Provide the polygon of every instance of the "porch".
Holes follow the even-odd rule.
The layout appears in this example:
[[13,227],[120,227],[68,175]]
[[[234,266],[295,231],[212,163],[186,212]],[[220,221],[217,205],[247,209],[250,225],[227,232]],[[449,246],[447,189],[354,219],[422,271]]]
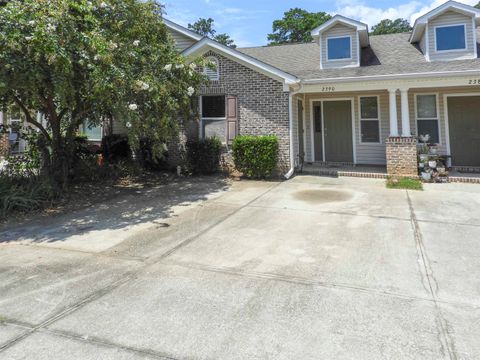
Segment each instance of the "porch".
[[[387,153],[390,159],[401,163],[407,156],[404,150],[397,147],[403,143],[407,144],[409,138],[414,149],[417,136],[428,134],[437,154],[448,157],[450,166],[480,166],[480,118],[477,114],[477,110],[480,106],[480,87],[441,87],[433,89],[429,87],[402,87],[371,90],[340,91],[344,86],[340,84],[332,87],[323,86],[323,92],[316,92],[309,88],[303,93],[297,95],[295,100],[294,123],[296,134],[295,155],[298,165],[304,160],[306,171],[328,174],[346,174],[351,172],[352,166],[318,166],[323,163],[356,164],[354,173],[358,176],[365,174],[386,174]],[[411,158],[408,165],[408,175],[416,175],[416,150],[410,149],[408,153]],[[455,178],[475,178],[472,174],[465,176],[454,171]],[[396,139],[392,152],[391,139]]]

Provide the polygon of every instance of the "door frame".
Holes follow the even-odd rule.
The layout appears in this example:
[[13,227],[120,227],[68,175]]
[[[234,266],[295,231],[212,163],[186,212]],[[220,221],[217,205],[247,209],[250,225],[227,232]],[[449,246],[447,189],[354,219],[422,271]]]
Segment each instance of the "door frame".
[[[302,119],[303,135],[302,133],[303,141],[303,152],[305,157],[306,157],[307,146],[306,145],[306,130],[305,111],[305,99],[298,96],[297,101],[297,106],[298,106],[298,102],[299,100],[302,104]],[[298,145],[298,149],[299,155],[301,151],[300,146],[300,142]],[[298,117],[297,119],[297,139],[298,137]],[[297,109],[297,118],[298,116],[298,108]]]
[[[472,93],[445,93],[443,97],[444,102],[445,130],[447,155],[450,156],[452,155],[451,152],[450,136],[449,125],[448,98],[451,97],[461,97],[480,96],[480,92]],[[448,161],[448,166],[453,166],[451,158],[449,158]]]
[[345,101],[350,101],[351,108],[352,128],[352,135],[353,163],[356,164],[357,163],[356,156],[356,130],[355,126],[356,122],[355,115],[355,111],[354,107],[355,97],[340,97],[338,98],[314,98],[310,99],[310,118],[311,146],[312,162],[319,161],[318,159],[315,159],[314,127],[313,104],[315,102],[321,102],[321,111],[322,141],[322,153],[323,157],[321,161],[325,162],[326,156],[325,152],[324,123],[324,102]]

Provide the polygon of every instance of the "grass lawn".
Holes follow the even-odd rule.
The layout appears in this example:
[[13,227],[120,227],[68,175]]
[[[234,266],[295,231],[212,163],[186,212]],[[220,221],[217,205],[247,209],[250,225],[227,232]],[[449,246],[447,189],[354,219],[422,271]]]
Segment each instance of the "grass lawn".
[[421,181],[417,179],[407,178],[388,178],[386,184],[387,188],[392,189],[397,189],[418,190],[423,190],[423,185]]

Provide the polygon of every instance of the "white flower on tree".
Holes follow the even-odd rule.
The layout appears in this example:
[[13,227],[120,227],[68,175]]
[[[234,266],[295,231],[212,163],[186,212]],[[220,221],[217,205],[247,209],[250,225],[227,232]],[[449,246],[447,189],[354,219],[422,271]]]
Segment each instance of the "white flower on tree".
[[171,71],[172,67],[172,64],[167,64],[166,66],[165,64],[164,70],[169,71]]
[[134,46],[139,46],[140,45],[140,41],[139,40],[135,40],[133,43]]
[[135,85],[138,90],[143,90],[145,91],[150,89],[150,85],[145,82],[139,80],[137,81],[136,81]]
[[197,69],[197,65],[195,63],[191,63],[189,66],[191,70],[195,71]]
[[179,64],[175,66],[177,70],[178,69],[183,69],[184,67],[184,65],[183,64]]
[[195,92],[195,89],[193,87],[189,87],[187,90],[187,93],[190,98]]
[[130,106],[128,106],[130,110],[134,111],[138,109],[138,105],[134,103],[130,104],[128,105]]
[[131,122],[128,122],[124,125],[128,128],[131,128],[132,126]]

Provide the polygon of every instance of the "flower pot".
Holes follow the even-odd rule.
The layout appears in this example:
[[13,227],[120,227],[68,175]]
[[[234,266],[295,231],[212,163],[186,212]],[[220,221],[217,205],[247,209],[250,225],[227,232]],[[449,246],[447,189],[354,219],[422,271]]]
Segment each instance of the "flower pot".
[[433,155],[437,155],[437,149],[435,148],[430,148],[430,154]]
[[432,174],[428,172],[423,172],[422,171],[421,176],[424,181],[430,181],[432,176]]
[[428,166],[431,168],[436,168],[437,166],[437,161],[433,160],[428,162]]
[[444,167],[437,167],[437,169],[438,173],[442,175],[445,174],[446,170],[446,168]]
[[420,154],[419,156],[421,161],[425,161],[428,160],[429,156],[428,154]]
[[418,164],[419,169],[420,167],[422,170],[425,166],[425,163],[421,162]]

